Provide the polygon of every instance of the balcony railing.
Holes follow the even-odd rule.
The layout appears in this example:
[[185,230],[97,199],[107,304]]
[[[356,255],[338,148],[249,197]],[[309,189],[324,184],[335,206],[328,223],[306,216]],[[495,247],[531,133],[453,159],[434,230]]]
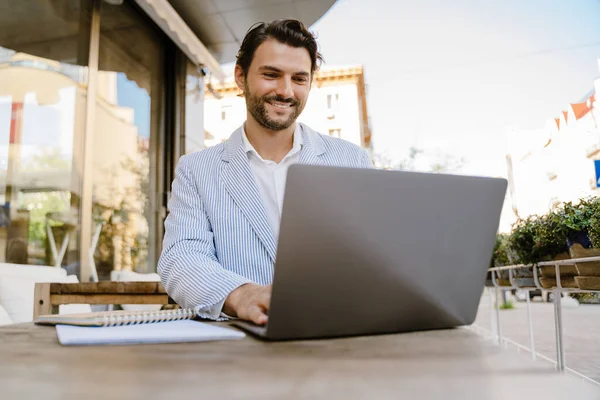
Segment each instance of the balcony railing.
[[[493,332],[500,344],[501,340],[499,310],[499,299],[501,290],[510,290],[514,289],[528,291],[539,289],[542,293],[547,292],[552,292],[553,296],[555,329],[555,335],[557,359],[557,367],[559,371],[564,371],[566,367],[563,339],[563,327],[561,303],[562,293],[600,293],[600,290],[594,290],[574,288],[566,288],[561,285],[561,266],[570,265],[574,265],[577,263],[600,261],[600,256],[594,257],[577,258],[555,261],[540,262],[534,265],[513,265],[490,268],[492,284],[496,289],[496,298],[494,310],[495,316],[495,332]],[[546,266],[555,266],[556,282],[555,287],[549,288],[544,288],[540,282],[540,273],[539,268]],[[515,274],[517,270],[523,270],[530,269],[533,273],[533,285],[519,285],[516,280]],[[535,357],[535,344],[533,336],[533,329],[531,317],[530,302],[529,293],[526,297],[529,333],[531,350],[533,357]],[[500,273],[507,270],[510,284],[509,286],[499,284]]]

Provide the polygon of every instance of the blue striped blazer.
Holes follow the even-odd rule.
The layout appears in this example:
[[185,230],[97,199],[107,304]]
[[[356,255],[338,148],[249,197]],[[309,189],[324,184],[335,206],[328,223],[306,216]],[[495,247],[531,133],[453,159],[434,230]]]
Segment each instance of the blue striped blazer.
[[[182,307],[204,310],[223,302],[231,291],[243,284],[252,282],[263,285],[272,283],[277,243],[267,217],[242,140],[241,127],[224,143],[183,157],[179,160],[168,205],[169,214],[166,219],[162,253],[158,265],[158,272],[168,294]],[[305,125],[300,124],[303,142],[298,163],[332,166],[367,168],[372,166],[368,153],[359,147],[346,141],[319,134]]]

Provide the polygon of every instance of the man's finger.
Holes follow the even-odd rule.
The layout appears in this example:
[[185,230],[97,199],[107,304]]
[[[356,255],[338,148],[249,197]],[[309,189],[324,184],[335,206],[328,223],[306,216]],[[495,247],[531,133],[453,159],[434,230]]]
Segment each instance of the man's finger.
[[248,313],[248,316],[251,321],[258,325],[263,325],[267,323],[268,317],[259,306],[251,306]]

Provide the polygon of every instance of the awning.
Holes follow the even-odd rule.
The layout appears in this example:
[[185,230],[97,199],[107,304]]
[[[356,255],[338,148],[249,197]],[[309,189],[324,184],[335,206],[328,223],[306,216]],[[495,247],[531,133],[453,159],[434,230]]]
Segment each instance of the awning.
[[268,22],[276,19],[291,18],[301,20],[306,26],[310,26],[326,15],[337,0],[169,0],[169,2],[189,27],[209,50],[212,55],[222,64],[233,62],[244,37],[250,27],[257,22]]
[[188,26],[181,17],[166,0],[134,0],[188,57],[193,63],[206,67],[214,77],[220,80],[224,79],[225,75],[221,69],[219,63],[215,58],[208,50],[196,35]]

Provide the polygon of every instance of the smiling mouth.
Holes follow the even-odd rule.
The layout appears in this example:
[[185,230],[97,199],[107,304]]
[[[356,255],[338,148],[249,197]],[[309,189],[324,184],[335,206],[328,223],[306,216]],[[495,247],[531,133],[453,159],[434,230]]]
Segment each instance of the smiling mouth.
[[277,108],[284,110],[288,109],[292,107],[292,103],[290,102],[282,102],[272,101],[268,101],[267,103]]

